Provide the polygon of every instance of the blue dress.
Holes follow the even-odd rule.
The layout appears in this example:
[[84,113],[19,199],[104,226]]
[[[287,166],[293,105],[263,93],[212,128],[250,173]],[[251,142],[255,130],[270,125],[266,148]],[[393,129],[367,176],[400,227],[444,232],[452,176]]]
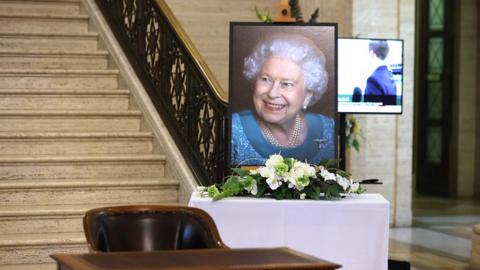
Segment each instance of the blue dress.
[[264,137],[252,111],[247,110],[241,112],[232,114],[232,128],[231,163],[232,167],[239,165],[263,165],[270,155],[275,154],[280,154],[284,157],[291,157],[303,162],[313,164],[317,164],[324,160],[335,158],[335,125],[333,119],[325,116],[307,112],[305,116],[308,128],[308,132],[306,138],[302,144],[294,148],[284,148],[273,145]]

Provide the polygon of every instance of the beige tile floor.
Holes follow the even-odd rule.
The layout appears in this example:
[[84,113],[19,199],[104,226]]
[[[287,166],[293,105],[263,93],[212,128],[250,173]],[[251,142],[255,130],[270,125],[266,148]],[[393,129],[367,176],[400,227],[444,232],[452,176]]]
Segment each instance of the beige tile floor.
[[411,270],[468,270],[471,244],[472,225],[480,223],[480,200],[468,199],[445,199],[421,196],[416,196],[413,200],[412,206],[413,212],[413,223],[412,227],[406,228],[391,228],[390,235],[389,257],[392,259],[409,261],[412,266]]

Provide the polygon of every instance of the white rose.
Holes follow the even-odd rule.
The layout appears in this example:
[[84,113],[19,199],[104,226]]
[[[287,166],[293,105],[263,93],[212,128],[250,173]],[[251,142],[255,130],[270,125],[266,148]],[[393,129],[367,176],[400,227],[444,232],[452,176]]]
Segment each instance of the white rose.
[[275,176],[275,172],[273,168],[263,167],[261,167],[257,169],[257,171],[261,176],[266,178],[270,178]]
[[344,192],[347,192],[349,187],[350,187],[350,180],[339,175],[336,175],[336,180],[339,185],[343,188]]
[[270,188],[270,189],[275,190],[281,185],[281,181],[279,181],[279,178],[275,176],[270,178],[269,179],[268,177],[266,181]]
[[303,200],[305,199],[306,195],[305,193],[301,193],[300,195],[300,199]]
[[336,181],[336,176],[335,174],[330,172],[324,168],[322,166],[320,173],[320,174],[325,181],[329,180],[333,180]]
[[295,188],[295,184],[291,182],[288,182],[288,188],[291,189]]
[[253,169],[249,170],[249,174],[252,175],[258,174],[259,172],[259,168],[255,169]]
[[301,177],[306,176],[310,177],[315,175],[315,168],[305,163],[304,163],[297,161],[293,164],[293,166],[291,170],[293,173],[297,178]]
[[287,172],[282,175],[283,179],[283,181],[289,184],[289,188],[293,188],[290,186],[295,183],[296,179],[296,177],[293,173],[292,171],[288,172]]
[[301,186],[300,186],[297,180],[298,178],[302,177],[302,173],[298,170],[294,170],[292,167],[292,170],[290,172],[286,173],[283,175],[285,180],[288,184],[288,188],[292,189],[295,188],[300,191],[301,190],[305,187]]
[[265,164],[266,167],[272,168],[279,164],[284,162],[284,160],[282,156],[277,154],[273,154],[275,155],[271,155],[267,160]]
[[355,193],[356,192],[357,192],[360,186],[360,184],[358,183],[353,183],[352,185],[351,183],[350,191]]

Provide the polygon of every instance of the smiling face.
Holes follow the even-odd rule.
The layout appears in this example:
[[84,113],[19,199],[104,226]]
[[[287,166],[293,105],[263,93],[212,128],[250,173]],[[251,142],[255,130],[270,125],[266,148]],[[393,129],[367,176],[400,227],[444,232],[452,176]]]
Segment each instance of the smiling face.
[[311,98],[312,93],[305,90],[303,72],[299,65],[285,58],[271,57],[265,62],[256,79],[255,90],[253,98],[255,110],[258,116],[264,121],[269,124],[280,125],[286,125],[290,126],[294,123],[295,116],[302,108],[305,102]]

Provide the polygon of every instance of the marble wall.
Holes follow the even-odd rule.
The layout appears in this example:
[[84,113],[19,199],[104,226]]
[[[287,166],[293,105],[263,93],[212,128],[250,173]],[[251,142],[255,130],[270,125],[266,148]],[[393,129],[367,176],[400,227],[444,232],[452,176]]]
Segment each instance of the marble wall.
[[[300,2],[304,16],[307,20],[316,7],[320,8],[319,22],[339,22],[339,36],[350,36],[358,34],[363,37],[392,38],[401,38],[405,40],[405,48],[404,111],[402,115],[379,116],[373,115],[357,116],[365,131],[360,153],[352,152],[349,161],[353,175],[358,179],[378,178],[385,184],[367,186],[369,192],[379,192],[391,202],[391,224],[398,226],[409,225],[411,221],[412,162],[413,112],[413,84],[415,0],[384,1],[364,0],[305,0]],[[258,22],[253,9],[256,5],[260,10],[273,10],[272,6],[280,1],[268,0],[204,0],[200,1],[166,0],[166,1],[226,92],[228,88],[228,38],[230,21],[245,21]]]
[[353,34],[362,37],[389,38],[399,38],[404,40],[404,82],[403,115],[361,115],[357,117],[364,130],[364,139],[359,153],[352,151],[350,157],[351,171],[357,178],[379,178],[384,184],[380,186],[367,186],[367,190],[382,193],[391,203],[391,224],[395,226],[406,226],[411,224],[412,169],[413,121],[414,50],[415,26],[415,0],[384,1],[364,0],[355,0],[353,4],[353,11],[352,30]]
[[455,39],[458,43],[457,48],[455,66],[455,72],[456,76],[455,80],[458,97],[457,126],[457,130],[458,134],[457,139],[457,195],[460,197],[466,197],[473,196],[474,192],[474,184],[476,172],[479,164],[475,157],[477,151],[475,146],[480,143],[478,131],[478,122],[479,114],[477,113],[478,103],[478,90],[477,92],[479,70],[478,63],[479,52],[478,50],[479,30],[477,21],[479,4],[477,0],[464,0],[459,3],[459,24],[455,33]]
[[[199,1],[171,0],[165,0],[204,59],[226,93],[228,94],[228,76],[229,22],[259,22],[255,13],[255,6],[264,13],[269,12],[274,18],[276,14],[273,6],[280,1],[268,0],[244,0],[240,1],[236,0],[203,0]],[[310,0],[300,2],[304,16],[307,20],[317,7],[320,8],[318,22],[339,22],[339,35],[346,36],[351,36],[351,13],[345,10],[351,10],[352,0]]]
[[[476,143],[475,147],[476,151],[476,159],[475,157],[476,163],[474,164],[480,164],[480,117],[476,118]],[[477,47],[476,52],[480,52],[480,5],[477,1]],[[478,198],[480,197],[480,170],[477,169],[475,172],[475,184],[474,188],[475,192],[475,197]],[[480,70],[480,53],[477,54],[477,75]],[[476,116],[480,116],[480,106],[477,105]],[[480,94],[476,95],[477,104],[480,104]],[[480,85],[480,76],[476,76],[477,81],[476,85]]]

